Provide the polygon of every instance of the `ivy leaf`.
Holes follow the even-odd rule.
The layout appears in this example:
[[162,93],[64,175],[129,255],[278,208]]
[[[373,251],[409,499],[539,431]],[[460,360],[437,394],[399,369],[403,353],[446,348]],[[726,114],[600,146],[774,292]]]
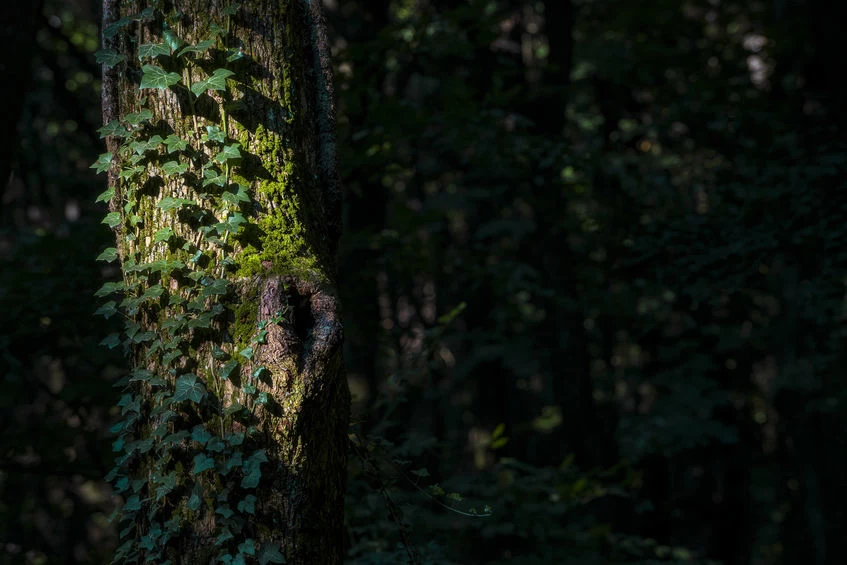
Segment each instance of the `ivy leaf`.
[[138,495],[133,495],[127,500],[123,507],[123,512],[132,512],[137,511],[141,509],[141,503],[140,499]]
[[121,18],[105,27],[104,27],[103,32],[104,38],[108,39],[113,37],[124,27],[134,22],[149,19],[153,16],[153,8],[145,8],[142,12]]
[[180,163],[176,161],[168,161],[162,165],[162,169],[165,174],[169,176],[176,174],[182,174],[186,172],[189,166],[187,163]]
[[159,298],[164,292],[164,287],[160,284],[156,284],[146,289],[140,298],[144,300],[152,298]]
[[213,437],[201,424],[197,424],[192,430],[191,434],[192,440],[196,441],[202,445],[204,445]]
[[161,481],[156,489],[156,497],[158,501],[160,499],[172,491],[175,487],[177,483],[177,477],[175,472],[172,472],[167,475],[161,478]]
[[264,450],[259,450],[255,452],[244,462],[243,467],[244,477],[242,478],[241,485],[242,488],[254,488],[258,486],[261,475],[261,471],[260,467],[261,463],[269,461],[268,460]]
[[240,452],[235,452],[227,461],[225,464],[225,473],[229,472],[235,468],[241,467],[243,463],[242,456]]
[[246,394],[251,395],[251,394],[255,394],[257,390],[255,386],[251,384],[247,384],[242,387],[242,391]]
[[[243,555],[255,555],[256,549],[255,541],[251,538],[238,545],[239,557]],[[243,564],[243,558],[242,561]]]
[[122,119],[127,123],[131,125],[138,125],[143,122],[151,120],[153,116],[152,112],[148,109],[144,109],[138,112],[128,114]]
[[185,430],[180,430],[180,431],[170,434],[163,439],[161,443],[168,445],[181,442],[183,440],[188,437],[189,433]]
[[114,196],[115,192],[114,187],[110,187],[99,195],[98,196],[95,201],[95,203],[104,202],[108,202]]
[[123,281],[117,281],[113,282],[109,282],[105,283],[95,292],[94,296],[99,297],[103,297],[116,292],[121,291],[125,289],[125,285]]
[[141,80],[140,88],[151,88],[164,89],[176,84],[180,81],[180,75],[173,72],[168,72],[161,68],[153,65],[144,65],[142,68],[143,74]]
[[109,301],[101,306],[95,311],[95,315],[101,315],[107,319],[109,318],[117,312],[116,303],[115,301]]
[[226,78],[234,75],[235,73],[229,69],[219,68],[214,70],[211,76],[206,80],[207,86],[206,88],[210,90],[222,91],[226,90]]
[[165,211],[166,211],[178,208],[184,205],[192,205],[197,204],[192,200],[181,198],[164,197],[158,204],[157,202],[157,207]]
[[215,315],[213,312],[204,312],[192,320],[188,322],[187,327],[191,329],[196,328],[208,328],[211,326],[211,322]]
[[267,392],[260,392],[257,396],[255,400],[255,403],[260,405],[264,405],[268,403],[268,397]]
[[121,137],[125,137],[130,132],[121,124],[119,120],[113,120],[97,130],[101,139],[108,136]]
[[214,468],[215,462],[213,458],[201,453],[195,456],[193,460],[194,464],[192,471],[192,474],[198,474],[206,470]]
[[245,348],[239,352],[239,354],[249,360],[252,359],[252,358],[254,351],[252,347],[247,347]]
[[185,43],[173,30],[169,29],[165,29],[163,32],[163,37],[168,45],[172,51],[175,51]]
[[172,153],[178,151],[182,151],[186,149],[189,143],[174,134],[170,134],[164,141],[168,149],[168,153]]
[[138,56],[139,60],[145,57],[155,58],[161,55],[170,55],[171,53],[170,47],[165,43],[149,43],[138,46]]
[[110,263],[114,261],[118,256],[117,249],[113,247],[110,247],[101,252],[96,259],[98,261],[105,261]]
[[183,354],[181,350],[177,349],[162,356],[162,360],[165,365],[168,365],[176,359],[181,357]]
[[236,360],[230,360],[221,367],[220,372],[220,377],[227,380],[232,373],[234,369],[240,365]]
[[224,295],[227,293],[227,289],[228,281],[225,279],[216,279],[211,281],[208,285],[206,285],[202,292],[202,296],[219,295]]
[[[254,514],[255,510],[255,505],[257,498],[253,495],[247,495],[243,500],[239,501],[237,507],[238,511],[243,513]],[[245,552],[240,547],[239,546],[239,551]],[[250,554],[253,555],[252,551]]]
[[119,212],[111,212],[105,216],[101,223],[105,224],[112,228],[118,226],[121,222],[121,216]]
[[145,170],[144,167],[137,166],[130,168],[121,170],[119,177],[123,180],[131,179],[133,177],[139,174]]
[[206,126],[207,132],[201,139],[201,141],[213,141],[221,143],[225,142],[225,136],[218,126]]
[[177,379],[175,384],[174,401],[177,402],[188,400],[198,403],[202,400],[206,393],[205,385],[197,381],[197,376],[190,373],[181,376]]
[[224,148],[215,156],[214,160],[217,162],[222,164],[230,160],[237,159],[241,158],[241,154],[239,150],[240,144],[238,143],[233,143],[233,144],[224,146]]
[[226,221],[214,225],[216,230],[221,235],[228,232],[233,233],[237,233],[241,224],[246,223],[246,220],[242,214],[236,212],[228,217]]
[[108,152],[99,155],[98,159],[88,168],[96,169],[96,173],[101,173],[106,171],[110,168],[113,156],[112,152]]
[[171,228],[163,228],[158,230],[154,236],[154,242],[165,242],[169,240],[175,234]]
[[187,503],[187,508],[192,511],[196,511],[200,508],[201,502],[200,496],[196,493],[192,493]]
[[112,49],[103,49],[95,52],[95,59],[97,63],[105,64],[108,67],[113,67],[125,59],[124,55],[118,53]]
[[223,505],[216,508],[215,513],[222,516],[226,519],[231,517],[234,513],[228,505]]
[[238,185],[238,189],[236,193],[230,191],[226,191],[221,194],[221,198],[225,201],[233,205],[237,206],[241,202],[249,202],[250,198],[245,189],[244,185]]
[[219,546],[226,542],[234,537],[228,528],[223,528],[222,533],[216,538],[215,545]]
[[274,544],[263,544],[258,556],[259,565],[266,565],[269,563],[286,563],[286,561],[278,546]]
[[227,50],[227,56],[226,58],[227,62],[233,62],[240,59],[244,57],[243,51],[239,48],[233,48]]
[[241,6],[241,2],[234,2],[222,9],[222,16],[228,16],[235,15]]
[[204,52],[214,45],[214,40],[206,40],[198,42],[196,45],[188,45],[181,49],[177,54],[177,56],[182,56],[187,53],[202,53]]
[[203,186],[205,187],[212,184],[223,187],[226,181],[225,175],[219,174],[219,172],[213,169],[204,169],[204,177]]

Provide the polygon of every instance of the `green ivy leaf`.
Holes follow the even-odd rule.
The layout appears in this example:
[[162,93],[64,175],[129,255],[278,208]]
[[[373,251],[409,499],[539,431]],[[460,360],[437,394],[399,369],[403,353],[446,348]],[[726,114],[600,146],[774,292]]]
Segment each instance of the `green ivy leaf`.
[[286,561],[278,546],[274,544],[263,544],[258,556],[259,565],[266,565],[269,563],[286,563]]
[[243,467],[244,477],[242,478],[241,485],[242,488],[254,488],[258,486],[261,475],[261,471],[260,467],[261,463],[269,461],[268,460],[264,450],[259,450],[255,452],[244,462]]
[[118,53],[112,49],[103,49],[95,52],[95,59],[97,63],[104,64],[108,67],[113,67],[125,59],[124,55]]
[[164,89],[176,84],[180,81],[180,75],[173,72],[168,72],[161,68],[153,65],[144,65],[142,68],[143,73],[140,86],[141,89],[150,88]]
[[174,401],[177,402],[188,400],[198,403],[202,400],[206,393],[205,386],[201,383],[197,381],[197,376],[190,373],[181,376],[177,379],[175,384]]
[[180,431],[170,434],[162,440],[162,444],[168,445],[181,442],[189,436],[189,433],[185,430],[180,430]]
[[127,500],[123,507],[123,512],[132,512],[137,511],[141,509],[141,503],[140,499],[138,495],[133,495]]
[[218,234],[221,235],[228,232],[231,233],[237,233],[240,226],[247,221],[241,213],[236,212],[236,213],[230,215],[225,222],[215,224],[215,228]]
[[213,184],[222,187],[225,185],[226,179],[225,175],[221,174],[217,171],[213,169],[208,168],[204,170],[204,176],[203,187],[205,187]]
[[165,29],[163,32],[163,37],[165,41],[168,45],[170,47],[171,51],[175,51],[181,47],[185,42],[171,29]]
[[177,56],[182,56],[188,53],[202,53],[206,51],[214,45],[214,40],[205,40],[201,41],[194,45],[188,45],[182,48],[177,54]]
[[110,333],[107,337],[100,341],[100,345],[106,346],[112,349],[120,344],[120,338],[118,333]]
[[157,203],[157,207],[165,211],[175,209],[185,205],[194,205],[197,203],[190,199],[178,198],[166,197]]
[[101,315],[107,319],[109,318],[117,312],[116,301],[109,301],[102,305],[95,311],[95,315]]
[[162,360],[165,365],[168,365],[176,359],[180,358],[183,354],[181,350],[177,349],[163,355]]
[[163,55],[171,55],[171,48],[165,43],[146,43],[138,47],[138,56],[139,60],[145,57],[149,57],[154,58]]
[[159,298],[164,292],[164,288],[161,284],[153,285],[146,289],[140,298],[143,300],[154,298]]
[[204,428],[202,424],[198,424],[192,429],[191,436],[192,440],[204,445],[212,438],[212,435]]
[[163,140],[168,149],[168,153],[171,153],[184,150],[188,147],[188,142],[182,139],[175,134],[171,134]]
[[232,469],[241,467],[243,463],[242,456],[240,452],[235,452],[226,462],[224,468],[224,473],[229,473]]
[[221,534],[216,538],[215,545],[219,546],[229,540],[234,538],[233,534],[232,534],[228,528],[224,527]]
[[226,79],[235,74],[233,71],[223,68],[219,68],[214,70],[211,76],[206,80],[207,84],[207,89],[210,90],[222,91],[226,90]]
[[173,237],[174,233],[171,228],[162,228],[155,233],[154,238],[154,242],[165,242],[169,240]]
[[213,295],[223,295],[227,293],[228,280],[220,278],[222,279],[215,279],[211,281],[205,287],[202,294],[206,296]]
[[211,326],[211,322],[215,315],[213,312],[204,312],[195,318],[188,322],[187,327],[191,329],[196,328],[208,328]]
[[246,384],[242,387],[242,391],[246,394],[250,395],[255,394],[257,390],[255,386],[251,384]]
[[124,17],[114,22],[103,28],[103,32],[104,38],[108,39],[113,37],[124,27],[134,22],[152,18],[154,11],[152,7],[143,9],[140,13]]
[[221,367],[220,372],[220,377],[227,380],[232,373],[240,364],[235,360],[230,360]]
[[240,59],[244,57],[243,51],[239,48],[232,48],[227,50],[227,56],[226,58],[227,62],[233,62]]
[[187,508],[192,511],[196,511],[200,508],[201,502],[200,496],[196,493],[192,493],[187,503]]
[[233,205],[238,206],[240,202],[249,202],[250,198],[245,189],[244,185],[238,185],[237,192],[226,191],[221,194],[221,198],[225,201]]
[[169,176],[176,174],[182,174],[186,172],[189,166],[187,163],[180,163],[176,161],[168,161],[162,165],[162,169],[165,174]]
[[153,118],[152,112],[148,109],[144,109],[138,112],[128,114],[122,119],[127,123],[131,125],[138,125]]
[[139,174],[145,170],[143,166],[137,166],[121,170],[119,177],[123,180],[131,179],[133,177]]
[[110,187],[99,195],[98,196],[95,201],[95,203],[104,202],[108,202],[114,196],[115,192],[114,187]]
[[202,142],[211,141],[222,143],[225,141],[225,134],[221,131],[219,127],[215,126],[206,126],[207,132],[201,139]]
[[229,145],[225,145],[224,147],[214,158],[215,161],[222,164],[228,161],[241,158],[241,154],[239,150],[240,144],[238,143],[234,143]]
[[217,507],[215,511],[216,514],[220,514],[222,516],[226,519],[230,518],[234,513],[228,505],[222,505]]
[[99,297],[103,297],[113,293],[121,291],[125,289],[125,283],[122,281],[117,281],[113,282],[109,282],[105,283],[95,292],[94,296]]
[[118,257],[118,253],[116,248],[110,247],[101,252],[96,259],[98,261],[105,261],[110,263],[114,261]]
[[215,462],[213,458],[201,453],[195,456],[193,460],[194,464],[192,471],[192,474],[198,474],[206,470],[211,469],[215,467]]
[[252,347],[247,347],[245,348],[239,352],[239,354],[249,360],[252,359],[252,358],[254,351]]
[[264,405],[268,403],[268,396],[267,392],[260,392],[257,396],[255,400],[255,403],[260,405]]
[[241,2],[234,2],[226,6],[222,11],[222,16],[228,16],[235,15],[241,6]]
[[88,168],[96,169],[96,173],[101,173],[106,171],[110,168],[113,156],[112,152],[108,152],[99,155],[98,159]]
[[114,228],[121,223],[121,216],[119,212],[111,212],[105,216],[101,223],[105,224],[112,228]]

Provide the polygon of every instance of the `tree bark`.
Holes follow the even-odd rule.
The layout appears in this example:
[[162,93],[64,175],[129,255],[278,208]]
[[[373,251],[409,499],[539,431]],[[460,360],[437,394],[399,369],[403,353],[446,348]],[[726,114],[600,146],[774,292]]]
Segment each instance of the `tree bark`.
[[[104,32],[104,46],[126,57],[114,67],[103,66],[103,113],[105,125],[148,109],[153,117],[133,131],[187,141],[187,148],[172,153],[162,145],[140,153],[142,172],[132,173],[134,156],[118,135],[106,138],[113,159],[109,173],[114,230],[127,294],[122,304],[129,328],[121,338],[135,369],[122,410],[129,417],[120,432],[125,451],[112,475],[125,501],[137,494],[141,510],[123,508],[120,562],[170,559],[171,563],[274,562],[277,547],[289,564],[334,564],[343,559],[343,522],[349,395],[342,366],[342,334],[336,284],[336,251],[340,228],[341,189],[336,166],[332,77],[319,1],[247,0],[239,3],[191,0],[169,2],[104,0],[104,29],[129,17],[118,33]],[[152,64],[179,75],[179,82],[164,88],[143,88],[143,66]],[[210,77],[219,66],[231,70],[225,89],[191,93],[189,87]],[[170,54],[140,61],[138,45],[171,44]],[[228,144],[239,150],[240,156],[218,164],[215,152]],[[209,38],[214,46],[194,54],[178,54],[183,45],[198,45]],[[166,161],[189,166],[181,176],[162,173]],[[197,401],[180,393],[180,383],[193,383]],[[250,466],[262,471],[256,487],[250,487]],[[217,170],[226,179],[219,185],[204,182]],[[210,140],[216,127],[226,138],[219,144]],[[240,216],[245,221],[231,229],[223,224]],[[204,456],[215,462],[212,468],[200,470]],[[226,375],[226,365],[238,361],[238,368]],[[185,43],[173,50],[175,36]],[[172,209],[164,203],[185,200]]]

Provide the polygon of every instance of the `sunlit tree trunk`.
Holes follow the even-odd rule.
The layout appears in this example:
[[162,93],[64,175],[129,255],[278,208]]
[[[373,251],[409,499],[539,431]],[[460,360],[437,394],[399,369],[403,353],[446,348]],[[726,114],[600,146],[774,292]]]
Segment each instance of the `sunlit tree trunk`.
[[[173,2],[104,0],[104,48],[114,67],[104,63],[103,109],[110,163],[107,221],[117,234],[114,255],[122,266],[124,299],[109,307],[126,316],[128,329],[110,344],[125,347],[134,368],[121,408],[126,420],[119,425],[118,466],[111,476],[126,503],[119,517],[119,562],[226,563],[275,563],[328,564],[341,562],[349,394],[343,374],[335,257],[340,228],[340,188],[336,167],[332,81],[319,2],[306,0],[178,1]],[[152,66],[163,71],[156,83]]]

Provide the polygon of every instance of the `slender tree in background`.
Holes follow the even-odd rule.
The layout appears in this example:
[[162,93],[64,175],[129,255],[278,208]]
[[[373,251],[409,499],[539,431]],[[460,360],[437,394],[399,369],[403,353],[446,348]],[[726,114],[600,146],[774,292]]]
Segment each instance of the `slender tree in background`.
[[121,539],[115,560],[187,563],[241,563],[253,557],[261,563],[338,563],[342,557],[342,526],[349,396],[342,370],[341,333],[335,287],[335,255],[340,226],[340,187],[336,171],[332,79],[318,2],[157,2],[104,0],[103,40],[103,130],[109,149],[94,166],[109,173],[109,188],[101,197],[111,210],[103,221],[115,230],[117,245],[101,254],[101,260],[120,260],[124,280],[105,285],[100,294],[124,294],[101,307],[102,314],[121,313],[127,320],[125,331],[107,338],[106,345],[125,347],[133,364],[120,405],[124,420],[116,426],[118,461],[110,476],[125,502],[118,514]]

